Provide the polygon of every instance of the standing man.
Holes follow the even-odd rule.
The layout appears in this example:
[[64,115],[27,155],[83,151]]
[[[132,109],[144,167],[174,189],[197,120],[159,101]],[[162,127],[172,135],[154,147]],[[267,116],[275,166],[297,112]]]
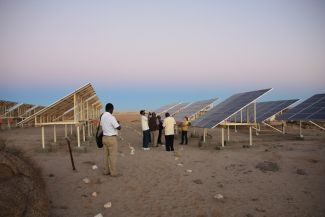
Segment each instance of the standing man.
[[166,151],[174,151],[174,146],[173,148],[174,142],[174,127],[176,124],[176,122],[174,118],[169,116],[171,115],[167,112],[165,115],[166,118],[164,119],[163,126],[165,129],[165,139]]
[[152,145],[153,147],[157,147],[158,145],[157,146],[158,134],[158,127],[160,126],[158,126],[156,114],[153,112],[149,120],[149,127],[151,139]]
[[145,115],[145,110],[141,110],[140,112],[141,118],[141,123],[143,134],[143,150],[150,150],[149,145],[150,134],[148,122],[148,118]]
[[188,118],[189,117],[185,116],[181,125],[182,132],[181,133],[181,143],[179,144],[184,144],[184,141],[186,146],[188,143],[188,137],[187,135],[190,124],[189,120],[188,122]]
[[100,124],[101,124],[103,131],[103,135],[104,157],[104,175],[110,175],[113,177],[117,177],[122,175],[118,174],[116,170],[116,164],[118,152],[118,142],[117,140],[118,130],[121,130],[121,127],[119,123],[113,115],[114,106],[110,103],[107,103],[105,109],[106,112],[104,112],[101,118]]
[[157,120],[159,131],[157,144],[161,144],[162,146],[162,142],[161,139],[163,127],[163,123],[161,119],[161,116],[158,115],[157,118]]

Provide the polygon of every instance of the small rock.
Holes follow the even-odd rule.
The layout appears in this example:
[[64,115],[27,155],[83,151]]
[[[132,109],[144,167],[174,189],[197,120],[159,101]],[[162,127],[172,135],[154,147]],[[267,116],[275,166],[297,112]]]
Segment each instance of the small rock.
[[94,170],[98,169],[98,166],[97,165],[93,165],[92,168]]
[[110,208],[112,206],[111,202],[107,202],[104,206],[104,208]]
[[100,213],[94,216],[95,217],[102,217],[104,216]]
[[97,192],[93,192],[92,195],[93,197],[97,197]]
[[192,170],[188,169],[185,171],[188,173],[192,173]]
[[183,163],[178,163],[177,166],[183,167]]
[[199,184],[203,184],[203,182],[199,179],[195,179],[197,180],[193,180],[194,183]]
[[296,172],[298,175],[308,175],[307,172],[302,169],[297,169]]
[[217,194],[213,197],[216,199],[220,200],[224,198],[222,194]]
[[262,171],[262,172],[266,172],[270,171],[275,172],[279,170],[279,168],[277,164],[278,163],[268,162],[270,161],[265,161],[256,165],[256,168]]
[[176,157],[175,156],[175,160],[178,160],[180,158]]
[[312,163],[318,163],[319,161],[320,160],[311,159],[307,160]]
[[84,183],[89,184],[90,183],[90,179],[86,178],[84,178],[83,181]]
[[49,177],[54,177],[55,175],[51,173],[50,175],[49,173]]
[[266,212],[266,210],[259,208],[255,208],[255,210],[259,212],[264,212],[262,213]]
[[175,151],[174,154],[175,157],[180,157],[180,156],[179,152]]

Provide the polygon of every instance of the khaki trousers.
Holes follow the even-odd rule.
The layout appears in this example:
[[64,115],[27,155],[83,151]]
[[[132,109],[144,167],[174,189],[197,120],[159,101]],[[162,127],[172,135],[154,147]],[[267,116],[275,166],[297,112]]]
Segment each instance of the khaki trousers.
[[151,141],[153,145],[153,147],[157,147],[158,134],[158,130],[154,131],[151,131],[150,133],[151,137]]
[[103,136],[103,140],[104,156],[104,172],[105,174],[109,174],[109,173],[113,176],[117,174],[116,168],[116,164],[118,152],[118,144],[117,137],[115,136]]

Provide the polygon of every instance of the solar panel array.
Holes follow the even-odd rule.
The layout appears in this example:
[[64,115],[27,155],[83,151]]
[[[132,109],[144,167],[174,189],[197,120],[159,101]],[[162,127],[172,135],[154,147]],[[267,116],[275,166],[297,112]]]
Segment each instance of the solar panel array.
[[173,103],[166,105],[162,106],[157,109],[152,112],[154,112],[158,115],[162,114],[163,113],[164,113],[170,109],[171,109],[176,106],[180,104],[181,103]]
[[280,120],[292,120],[296,121],[305,120],[325,120],[325,94],[317,94],[309,98],[282,115],[277,118]]
[[213,128],[236,113],[256,100],[263,95],[271,90],[272,89],[264,89],[262,90],[252,91],[250,92],[240,93],[233,95],[224,101],[213,108],[209,111],[202,117],[193,122],[193,126],[195,126],[205,128]]
[[183,109],[187,107],[185,106],[187,106],[191,103],[181,103],[173,107],[167,111],[165,112],[167,112],[172,116],[179,112]]
[[[280,100],[276,101],[258,102],[256,104],[256,122],[260,123],[270,118],[275,115],[284,110],[293,104],[298,101],[298,99],[294,99],[292,100]],[[241,112],[239,112],[232,116],[229,120],[234,122],[238,122],[242,121],[243,122],[247,122],[247,113],[249,117],[249,122],[254,122],[254,104],[250,104],[250,105],[246,107],[242,110],[242,114]]]
[[203,100],[194,102],[190,104],[185,108],[175,115],[174,117],[177,122],[181,122],[185,116],[186,116],[190,118],[207,107],[208,106],[212,104],[218,98],[212,98],[214,99]]

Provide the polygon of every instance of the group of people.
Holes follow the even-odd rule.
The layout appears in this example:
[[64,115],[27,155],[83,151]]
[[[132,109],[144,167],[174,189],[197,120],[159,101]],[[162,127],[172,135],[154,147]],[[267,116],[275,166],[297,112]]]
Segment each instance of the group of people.
[[[146,115],[145,110],[140,110],[141,120],[141,125],[143,133],[143,150],[150,150],[149,145],[151,142],[153,147],[157,147],[159,143],[162,144],[161,139],[163,130],[164,130],[165,140],[165,145],[166,151],[174,151],[174,138],[176,121],[169,113],[165,113],[165,119],[162,121],[161,117],[153,112],[153,113],[148,112],[148,118]],[[184,117],[184,119],[181,125],[182,133],[181,140],[181,144],[188,144],[188,139],[187,134],[190,124],[188,117]]]
[[[157,147],[163,144],[161,140],[163,131],[164,129],[166,151],[174,151],[174,138],[176,121],[169,113],[165,113],[165,118],[164,120],[158,115],[149,112],[147,117],[145,110],[140,110],[141,120],[141,125],[143,133],[143,150],[150,150],[149,145],[151,143],[153,147]],[[113,115],[114,107],[112,103],[107,103],[105,107],[105,112],[101,115],[100,120],[100,124],[102,128],[103,132],[103,136],[102,140],[104,151],[104,175],[109,175],[113,177],[117,177],[123,174],[117,173],[116,166],[116,162],[118,154],[118,139],[117,141],[118,130],[121,130],[121,126],[119,122]],[[187,117],[183,117],[185,118],[181,124],[182,134],[182,139],[180,144],[188,144],[187,134],[190,123]]]

